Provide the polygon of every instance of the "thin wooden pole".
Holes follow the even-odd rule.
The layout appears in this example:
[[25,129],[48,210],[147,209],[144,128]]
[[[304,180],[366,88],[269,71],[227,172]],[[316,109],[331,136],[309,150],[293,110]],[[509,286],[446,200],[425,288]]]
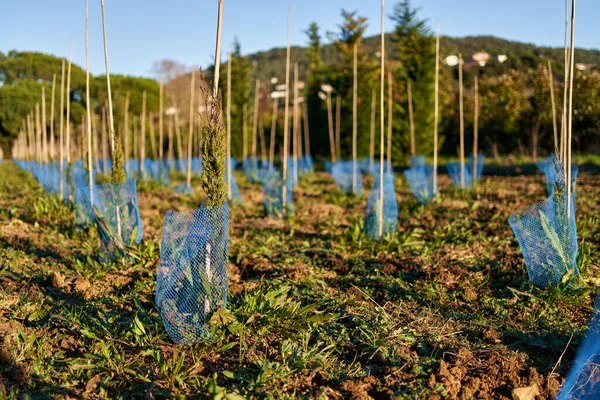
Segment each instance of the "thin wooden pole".
[[101,122],[101,146],[103,165],[103,174],[108,174],[108,161],[107,134],[106,126],[107,124],[107,109],[103,105],[102,109]]
[[340,159],[343,159],[341,147],[341,96],[338,94],[336,97],[336,119],[335,123],[336,139],[336,149],[338,156],[339,154]]
[[35,116],[36,138],[36,154],[39,166],[41,166],[43,162],[42,149],[42,133],[41,124],[40,111],[40,107],[39,103],[36,103],[35,110]]
[[221,46],[222,34],[222,21],[224,0],[219,0],[218,15],[217,35],[216,39],[215,60],[215,66],[213,86],[213,105],[218,104],[218,98],[219,90],[218,86],[220,75]]
[[357,82],[358,70],[357,66],[358,64],[357,60],[358,48],[357,44],[355,42],[353,52],[353,124],[352,143],[353,165],[353,176],[352,185],[353,193],[357,193],[358,179],[357,166],[358,168],[357,159],[357,99],[358,93],[357,95],[358,80]]
[[261,161],[263,162],[268,159],[267,158],[266,142],[265,141],[264,123],[262,115],[262,113],[259,113],[258,120],[260,137],[261,151]]
[[159,102],[159,145],[158,149],[159,153],[159,158],[161,161],[165,158],[163,153],[164,151],[163,147],[164,145],[164,122],[163,118],[164,114],[164,103],[163,99],[164,95],[164,90],[163,75],[161,72],[160,77]]
[[247,150],[248,144],[248,134],[247,130],[248,126],[248,120],[247,122],[248,116],[247,117],[248,111],[247,112],[248,107],[248,104],[244,102],[242,113],[242,122],[243,124],[242,128],[243,144],[243,155],[242,159],[245,160],[248,156],[248,148]]
[[73,42],[71,39],[70,44],[70,53],[67,71],[67,75],[66,98],[66,160],[69,165],[71,162],[71,141],[70,128],[71,124],[70,117],[70,81],[71,77],[72,55],[72,46]]
[[107,84],[108,106],[108,114],[109,130],[111,154],[115,152],[115,135],[112,98],[111,89],[110,75],[109,68],[109,60],[107,42],[107,31],[106,26],[105,11],[104,0],[101,0],[102,17],[103,33],[104,53],[105,59],[105,68]]
[[556,109],[554,89],[554,82],[551,62],[548,58],[547,62],[548,64],[548,71],[549,85],[551,97],[551,101],[553,121],[554,145],[554,149],[555,153],[558,152],[559,144],[557,124],[556,115]]
[[140,173],[142,178],[145,178],[145,169],[146,147],[146,117],[147,109],[146,111],[147,105],[147,92],[145,89],[143,93],[142,108],[141,126],[140,147]]
[[388,171],[391,172],[392,170],[392,141],[393,119],[393,89],[392,72],[390,67],[388,67],[388,110],[387,133],[387,159]]
[[307,103],[305,101],[303,104],[304,130],[305,138],[305,156],[309,157],[311,153],[310,150],[310,139],[309,124],[309,120]]
[[51,98],[50,121],[50,156],[53,162],[55,162],[56,154],[55,134],[54,130],[55,120],[55,106],[56,78],[56,74],[53,74],[52,86],[51,93]]
[[572,192],[572,170],[571,166],[572,162],[572,136],[573,114],[573,97],[574,75],[575,35],[576,0],[572,0],[571,13],[570,55],[569,94],[569,107],[568,114],[567,137],[566,159],[567,171],[566,177],[567,181],[567,215],[570,219],[571,214]]
[[383,236],[383,230],[384,194],[384,119],[385,81],[385,34],[384,30],[385,8],[384,0],[381,0],[381,50],[380,89],[380,116],[381,114],[380,123],[380,171],[379,176],[380,180],[379,183],[378,224],[378,228],[379,237]]
[[168,148],[168,157],[171,161],[175,159],[174,151],[175,153],[174,146],[174,141],[173,122],[174,118],[171,114],[168,119],[168,141],[169,139]]
[[258,119],[260,95],[260,87],[261,83],[260,80],[256,80],[255,94],[253,116],[253,121],[252,142],[251,153],[252,157],[257,157],[257,139]]
[[232,179],[231,156],[231,84],[232,80],[231,73],[231,64],[232,54],[231,49],[228,54],[228,59],[227,66],[228,64],[227,77],[227,113],[226,117],[227,131],[227,171],[228,199],[231,200],[232,198],[232,185],[231,181]]
[[61,76],[60,103],[59,131],[59,159],[60,189],[60,195],[61,199],[64,199],[64,181],[63,177],[64,173],[64,114],[65,78],[65,60],[62,61]]
[[93,160],[95,165],[95,169],[99,174],[100,170],[100,163],[99,165],[100,155],[98,139],[98,133],[96,121],[96,115],[92,113],[91,124],[93,149],[93,153],[94,155]]
[[292,126],[293,132],[292,141],[293,139],[293,168],[294,166],[293,176],[294,184],[297,185],[299,177],[298,176],[298,122],[298,115],[297,111],[298,103],[298,63],[294,63],[293,100],[292,99],[293,122]]
[[414,123],[413,106],[412,91],[412,87],[410,81],[407,82],[408,103],[409,117],[410,133],[410,137],[411,155],[416,155],[415,131]]
[[194,67],[191,74],[190,95],[189,119],[188,142],[187,157],[188,155],[187,172],[187,184],[188,188],[191,188],[192,166],[192,160],[193,138],[194,119],[194,115],[195,87],[195,78],[196,68]]
[[331,161],[333,165],[336,161],[336,143],[334,135],[333,118],[332,106],[331,91],[327,91],[326,97],[328,116],[329,137],[331,156]]
[[182,161],[184,156],[183,145],[182,135],[181,128],[181,123],[179,119],[179,111],[178,109],[174,115],[175,131],[177,142],[178,160]]
[[85,15],[85,41],[86,63],[86,116],[88,163],[88,178],[89,185],[90,203],[93,208],[94,204],[93,194],[94,192],[93,169],[92,135],[91,122],[90,86],[89,57],[89,28],[88,11],[89,11],[88,4],[88,0],[86,0]]
[[154,115],[152,111],[150,111],[149,114],[149,127],[151,146],[152,153],[152,157],[156,160],[157,158],[157,154],[156,141],[154,123]]
[[129,113],[130,93],[131,92],[127,91],[126,95],[124,111],[124,126],[123,130],[124,150],[124,154],[125,168],[128,175],[129,173],[129,161],[128,163],[129,155],[129,142],[130,138],[129,133]]
[[459,53],[459,59],[458,63],[459,73],[459,107],[460,129],[460,154],[459,152],[460,160],[460,185],[463,190],[465,187],[465,170],[464,147],[464,119],[463,96],[464,87],[463,84],[463,64],[462,55],[463,54]]
[[138,119],[135,113],[132,117],[132,127],[133,125],[132,134],[132,155],[133,159],[139,161],[139,154],[140,156],[138,141],[139,143],[138,130]]
[[566,146],[567,124],[568,95],[569,77],[570,70],[569,66],[570,54],[568,44],[569,21],[568,17],[569,13],[569,0],[565,0],[565,23],[564,46],[564,64],[565,72],[563,96],[563,103],[561,127],[560,150],[560,156],[563,166],[564,175],[566,176]]
[[440,47],[440,24],[438,19],[436,22],[436,44],[435,67],[434,103],[434,138],[433,171],[433,193],[437,198],[438,188],[438,176],[437,172],[438,162],[438,136],[439,114],[439,69]]
[[473,155],[473,172],[472,181],[474,185],[477,181],[478,161],[478,134],[479,112],[479,101],[478,82],[478,78],[479,77],[475,76],[474,81],[474,132]]
[[288,168],[287,168],[289,145],[289,99],[290,95],[289,91],[290,79],[290,69],[291,47],[291,4],[288,9],[288,26],[287,39],[286,62],[286,74],[285,83],[286,87],[285,92],[284,124],[283,159],[283,173],[282,196],[283,213],[284,211],[284,214],[287,206],[287,198],[286,194],[287,190],[287,180]]
[[273,101],[272,121],[271,126],[270,144],[269,165],[269,169],[273,171],[274,165],[275,141],[276,132],[277,124],[278,111],[279,105],[278,106],[279,100],[277,96]]
[[370,137],[370,171],[373,171],[374,166],[375,144],[375,127],[376,123],[375,118],[376,120],[376,91],[374,88],[372,91],[371,114]]
[[42,159],[45,164],[48,160],[48,139],[46,111],[46,102],[45,87],[44,83],[42,86],[42,110],[41,108],[42,116]]

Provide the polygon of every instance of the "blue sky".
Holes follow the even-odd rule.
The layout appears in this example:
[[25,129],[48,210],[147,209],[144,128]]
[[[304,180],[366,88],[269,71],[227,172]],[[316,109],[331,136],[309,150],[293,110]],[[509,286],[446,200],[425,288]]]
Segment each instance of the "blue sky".
[[[185,64],[207,67],[212,61],[215,41],[217,0],[106,0],[109,48],[111,72],[142,76],[152,76],[151,68],[154,61],[166,58],[173,59]],[[563,43],[564,11],[564,0],[413,0],[412,5],[420,8],[419,15],[433,27],[436,18],[440,18],[442,35],[463,36],[486,34],[541,45],[560,47]],[[369,18],[368,36],[380,31],[380,1],[374,0],[225,0],[223,35],[223,52],[235,36],[239,37],[244,53],[284,46],[286,42],[287,5],[292,5],[292,44],[303,45],[306,40],[303,31],[311,21],[316,21],[324,32],[337,30],[341,9],[358,10],[359,14]],[[85,0],[0,0],[0,51],[5,52],[12,49],[41,51],[67,57],[70,38],[74,40],[74,62],[85,67],[84,28]],[[577,4],[576,47],[599,48],[600,26],[596,21],[600,13],[600,0],[578,0]],[[99,74],[104,72],[100,0],[90,0],[90,61],[92,73]],[[386,0],[386,10],[390,13],[396,1]],[[392,30],[392,22],[386,17],[386,31]]]

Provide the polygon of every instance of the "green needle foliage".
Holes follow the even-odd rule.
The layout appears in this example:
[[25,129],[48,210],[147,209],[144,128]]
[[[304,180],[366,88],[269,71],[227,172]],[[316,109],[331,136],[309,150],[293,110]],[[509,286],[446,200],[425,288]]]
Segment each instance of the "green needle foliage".
[[227,147],[225,134],[220,116],[220,99],[216,97],[213,100],[211,115],[207,122],[203,127],[203,141],[202,145],[203,151],[203,164],[202,187],[206,194],[205,203],[207,207],[215,207],[221,205],[226,201],[227,195],[227,187],[225,179],[225,161],[227,154]]
[[124,156],[121,147],[121,142],[116,134],[115,136],[115,146],[114,151],[112,155],[112,166],[110,180],[113,183],[123,183],[126,179],[126,175],[123,168],[123,160]]

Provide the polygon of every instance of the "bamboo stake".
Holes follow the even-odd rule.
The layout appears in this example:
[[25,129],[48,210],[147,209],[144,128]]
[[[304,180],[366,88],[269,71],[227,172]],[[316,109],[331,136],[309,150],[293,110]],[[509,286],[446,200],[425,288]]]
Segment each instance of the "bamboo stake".
[[68,65],[67,74],[66,98],[66,158],[67,164],[71,164],[71,141],[70,128],[71,124],[70,117],[70,82],[71,76],[72,54],[72,46],[73,42],[71,39],[70,44],[70,53]]
[[478,134],[479,112],[479,101],[478,82],[478,78],[479,77],[475,76],[474,81],[474,132],[473,155],[473,184],[477,183],[476,182],[478,167]]
[[343,159],[341,148],[341,96],[338,94],[336,97],[336,119],[335,123],[336,139],[336,149],[338,156],[339,154],[340,159]]
[[42,145],[42,159],[45,164],[48,160],[48,138],[46,112],[46,104],[45,87],[45,83],[42,87]]
[[50,122],[50,157],[54,163],[56,156],[56,150],[54,126],[55,122],[55,100],[56,78],[56,74],[53,74],[52,86],[51,95],[51,99]]
[[179,110],[177,110],[174,115],[175,131],[177,142],[177,148],[178,154],[177,159],[181,161],[182,161],[184,156],[183,145],[182,135],[181,128],[181,124],[178,115],[179,114]]
[[100,173],[100,164],[99,166],[100,155],[98,139],[98,132],[96,122],[96,115],[92,113],[91,124],[92,133],[93,141],[92,139],[93,147],[93,154],[96,156],[93,159],[95,166],[96,171]]
[[332,106],[331,91],[328,90],[326,100],[327,104],[328,116],[329,138],[331,155],[331,159],[332,165],[336,163],[336,143],[334,135],[333,120]]
[[108,158],[107,139],[107,132],[106,128],[107,122],[107,112],[106,107],[102,106],[101,125],[101,145],[103,164],[103,174],[107,175],[109,171],[107,167],[109,163],[107,162]]
[[412,89],[410,81],[408,81],[407,84],[408,101],[409,117],[411,148],[411,154],[412,156],[416,155],[415,131],[414,123],[413,108]]
[[388,67],[388,110],[387,133],[387,159],[388,171],[391,172],[392,170],[392,140],[393,118],[393,90],[392,73],[391,68]]
[[307,104],[305,101],[303,104],[304,130],[305,140],[305,156],[309,157],[311,153],[310,152],[310,139],[308,109]]
[[140,160],[139,156],[140,156],[139,146],[138,141],[139,143],[138,128],[138,117],[134,114],[132,118],[132,127],[133,125],[132,134],[132,154],[133,160],[137,160],[138,161]]
[[283,173],[282,196],[282,200],[283,212],[286,213],[287,201],[286,197],[287,185],[287,178],[288,168],[287,168],[289,145],[288,139],[289,133],[289,102],[290,68],[291,46],[291,4],[288,9],[288,25],[287,40],[286,63],[286,74],[285,83],[286,87],[285,92],[284,125],[283,161]]
[[143,92],[142,109],[141,126],[140,149],[140,173],[142,178],[145,178],[145,170],[146,146],[145,142],[146,138],[146,118],[147,96],[147,92],[145,89]]
[[370,171],[373,171],[374,165],[375,143],[375,133],[376,101],[376,91],[374,88],[372,91],[371,114],[370,137]]
[[174,118],[171,114],[168,119],[168,141],[169,139],[168,148],[168,157],[170,160],[174,160],[175,156],[174,155],[174,141],[173,122]]
[[385,41],[384,30],[385,8],[384,0],[381,0],[381,52],[380,87],[380,116],[381,114],[380,123],[380,172],[379,176],[380,180],[379,185],[379,205],[378,223],[379,237],[383,236],[383,222],[384,200],[384,106],[385,62]]
[[196,68],[194,67],[191,74],[190,95],[189,119],[188,142],[188,150],[187,154],[188,158],[187,171],[187,185],[191,190],[192,166],[192,159],[193,139],[194,117],[195,79]]
[[[105,59],[105,68],[107,84],[108,106],[108,116],[111,154],[115,152],[115,135],[112,98],[111,89],[110,75],[109,68],[109,60],[107,44],[107,31],[106,26],[105,11],[104,0],[101,0],[102,17],[103,33],[104,53]],[[120,229],[120,223],[119,225],[119,231]]]
[[35,110],[35,116],[36,138],[36,154],[39,166],[41,166],[43,162],[42,155],[42,133],[40,117],[40,107],[39,103],[36,103]]
[[124,153],[125,169],[128,176],[129,174],[129,161],[128,163],[129,155],[129,138],[130,140],[129,131],[129,113],[130,93],[131,92],[127,91],[126,95],[124,111],[124,127],[123,131],[124,149]]
[[268,159],[267,158],[266,142],[265,141],[264,123],[262,115],[262,113],[259,113],[259,130],[260,134],[261,154],[261,161],[263,162]]
[[465,170],[464,147],[464,120],[463,97],[463,93],[464,89],[463,84],[463,64],[462,55],[463,54],[459,53],[459,59],[458,63],[459,71],[459,101],[460,135],[460,154],[459,152],[460,160],[460,183],[461,189],[465,189]]
[[157,160],[157,150],[155,133],[154,126],[154,115],[152,111],[150,111],[149,114],[149,124],[150,138],[152,154],[153,159]]
[[436,22],[436,43],[435,74],[434,97],[434,143],[433,166],[433,193],[437,198],[438,188],[438,176],[437,172],[438,162],[438,136],[439,114],[439,69],[440,47],[440,24],[438,19]]
[[358,87],[357,78],[358,73],[357,64],[357,57],[358,47],[355,42],[353,52],[353,131],[352,142],[353,164],[353,174],[352,187],[353,193],[357,193],[357,184],[358,186],[357,177],[357,111],[357,85]]
[[248,151],[247,147],[248,141],[247,135],[248,137],[247,128],[248,123],[247,118],[247,110],[248,106],[245,102],[243,106],[242,116],[242,120],[243,126],[242,125],[243,145],[243,155],[242,159],[245,160],[248,156]]
[[569,94],[569,105],[568,116],[567,135],[566,158],[567,172],[566,176],[567,180],[567,215],[570,219],[571,214],[572,192],[572,136],[573,114],[573,97],[574,75],[575,35],[576,0],[572,0],[571,13],[570,55]]
[[548,58],[548,64],[549,84],[551,95],[552,114],[553,118],[553,122],[554,144],[554,150],[556,154],[559,148],[557,123],[556,116],[556,108],[554,92],[554,83],[551,62]]
[[163,118],[164,114],[163,103],[164,92],[163,85],[163,75],[161,72],[160,76],[159,111],[159,149],[158,147],[159,153],[159,158],[161,161],[165,158],[163,156],[164,136],[164,123]]
[[62,60],[62,66],[60,76],[60,115],[58,129],[59,138],[58,139],[59,159],[60,189],[60,198],[63,199],[65,198],[65,188],[63,176],[64,176],[64,162],[65,158],[64,145],[64,122],[65,100],[65,60]]
[[278,110],[279,106],[278,105],[279,102],[277,96],[273,101],[272,122],[271,127],[270,146],[269,165],[269,169],[272,171],[274,167],[275,140],[277,124]]
[[293,142],[293,165],[294,169],[293,174],[294,185],[298,185],[298,119],[298,115],[297,111],[298,103],[298,63],[294,63],[294,75],[292,108],[293,114],[293,125],[292,123],[293,134],[292,138]]
[[86,63],[86,104],[87,136],[88,164],[88,170],[90,198],[90,203],[93,208],[94,204],[93,193],[94,193],[93,168],[92,138],[91,121],[90,89],[89,55],[89,39],[88,0],[86,0],[85,23],[86,24],[85,31],[85,41]]
[[227,140],[227,174],[228,196],[228,200],[232,201],[232,179],[231,156],[231,84],[232,80],[231,75],[231,62],[232,54],[230,48],[228,55],[228,59],[227,66],[228,64],[227,77]]
[[257,153],[257,140],[258,118],[259,108],[260,84],[260,80],[256,80],[255,95],[254,107],[253,120],[252,143],[251,152],[252,157],[256,157]]
[[565,72],[563,96],[563,103],[561,127],[560,150],[560,158],[563,164],[563,170],[566,177],[566,146],[567,124],[567,111],[568,105],[567,100],[568,96],[569,76],[570,71],[569,66],[570,55],[569,51],[568,42],[569,22],[568,18],[569,10],[569,0],[565,0],[565,24],[564,47],[564,60]]

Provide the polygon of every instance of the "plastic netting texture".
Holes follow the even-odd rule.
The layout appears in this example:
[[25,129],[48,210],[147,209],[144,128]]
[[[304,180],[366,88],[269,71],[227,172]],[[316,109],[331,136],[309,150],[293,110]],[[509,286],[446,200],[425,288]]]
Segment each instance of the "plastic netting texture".
[[261,174],[260,178],[264,200],[265,211],[266,215],[281,218],[288,214],[293,214],[293,179],[291,175],[288,175],[286,190],[286,206],[285,211],[283,205],[283,181],[282,172],[274,168],[270,170],[261,170]]
[[[540,168],[545,175],[546,181],[546,186],[547,192],[549,196],[553,196],[554,192],[555,183],[557,179],[556,171],[553,162],[549,164],[544,163],[542,164],[538,164],[538,168]],[[576,191],[576,180],[578,175],[579,169],[577,166],[573,165],[571,167],[572,187],[574,194]]]
[[259,168],[258,157],[256,156],[251,156],[243,159],[242,168],[247,178],[250,183],[255,183],[259,182],[259,171],[258,173]]
[[566,191],[561,189],[561,196],[554,195],[546,200],[528,207],[510,217],[509,222],[521,248],[530,280],[536,286],[543,287],[560,283],[563,276],[569,271],[578,277],[577,259],[578,245],[575,218],[575,196],[572,196],[570,217],[567,212],[568,206]]
[[177,344],[188,345],[204,341],[209,338],[208,322],[215,311],[226,307],[228,287],[228,246],[229,208],[227,204],[219,207],[208,208],[202,207],[198,210],[187,212],[167,212],[162,237],[159,266],[157,275],[156,304],[166,330],[172,340]]
[[404,175],[411,191],[417,200],[423,204],[427,203],[435,197],[433,178],[433,166],[411,162],[412,167],[404,171]]
[[94,194],[93,210],[96,224],[101,241],[101,254],[103,258],[113,259],[127,254],[127,248],[140,243],[144,235],[137,196],[136,181],[128,181],[121,183],[113,183],[94,186]]
[[597,368],[600,364],[600,313],[598,309],[598,298],[596,301],[596,311],[590,323],[586,336],[582,342],[565,381],[557,397],[557,400],[595,400],[600,398],[600,368]]
[[[476,174],[474,176],[473,171],[475,166],[474,163],[474,159],[471,154],[465,163],[464,178],[464,184],[465,188],[472,188],[474,181],[480,183],[485,159],[485,155],[479,154],[478,158]],[[461,188],[461,174],[460,163],[447,163],[447,169],[454,186]]]
[[356,183],[354,180],[354,164],[352,160],[349,161],[339,160],[332,166],[332,174],[337,185],[342,193],[360,195],[363,190],[361,171],[358,160],[356,163]]
[[[365,219],[364,224],[365,232],[372,240],[378,240],[383,236],[396,230],[398,215],[398,205],[396,197],[394,184],[395,176],[393,173],[385,173],[383,183],[383,208],[381,207],[380,186],[379,176],[376,176],[374,183],[369,196],[365,210]],[[380,214],[383,209],[383,225],[380,224]]]

